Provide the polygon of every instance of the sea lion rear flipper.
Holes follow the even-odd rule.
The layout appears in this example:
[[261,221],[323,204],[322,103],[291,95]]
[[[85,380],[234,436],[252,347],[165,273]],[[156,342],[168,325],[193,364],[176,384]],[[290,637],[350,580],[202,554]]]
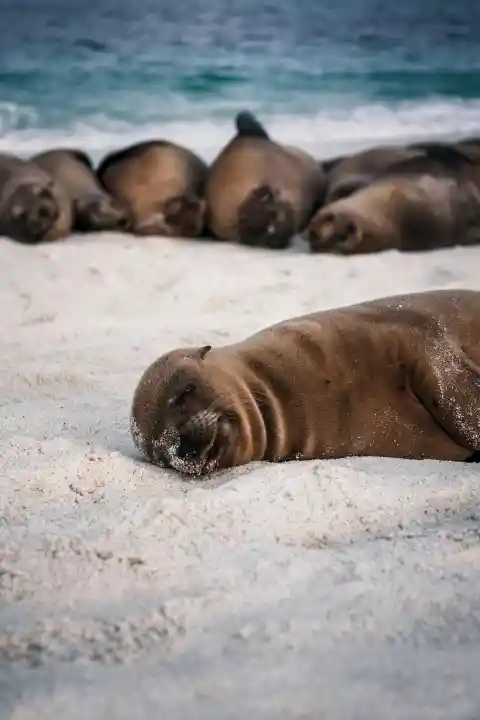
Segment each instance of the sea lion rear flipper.
[[421,359],[415,366],[412,379],[412,390],[435,420],[453,440],[463,447],[476,451],[480,450],[480,367],[470,360],[461,348],[448,339],[434,341],[425,351]]
[[266,139],[270,139],[269,135],[262,125],[250,111],[242,111],[237,114],[235,121],[238,135],[244,137],[260,137]]

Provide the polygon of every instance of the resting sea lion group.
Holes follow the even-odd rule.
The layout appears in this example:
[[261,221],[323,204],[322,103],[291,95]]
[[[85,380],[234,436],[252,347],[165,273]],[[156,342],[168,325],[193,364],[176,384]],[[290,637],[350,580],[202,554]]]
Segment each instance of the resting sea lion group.
[[422,142],[396,146],[375,146],[331,159],[316,158],[300,148],[279,143],[250,111],[237,113],[234,134],[210,164],[186,147],[162,138],[148,140],[109,152],[96,167],[86,152],[77,148],[53,148],[26,159],[9,154],[0,155],[0,234],[29,244],[66,238],[72,232],[90,233],[110,230],[141,236],[153,235],[183,238],[205,238],[279,250],[287,248],[297,234],[305,239],[312,253],[360,254],[385,250],[418,251],[480,242],[480,140],[474,136],[447,143]]
[[[480,453],[480,292],[469,290],[435,291],[385,298],[286,320],[231,346],[175,349],[151,363],[140,378],[131,407],[131,431],[135,445],[149,461],[194,477],[257,460],[276,462],[363,455],[467,461]],[[29,158],[0,153],[0,233],[25,245],[60,240],[73,232],[90,233],[111,230],[138,236],[201,237],[279,250],[287,248],[295,234],[303,236],[313,253],[362,254],[385,250],[418,251],[480,243],[480,139],[470,136],[454,142],[418,142],[403,146],[379,146],[331,159],[317,159],[299,148],[279,143],[251,112],[240,112],[235,119],[236,132],[210,165],[188,148],[162,138],[147,140],[107,154],[97,167],[81,148],[53,148]]]

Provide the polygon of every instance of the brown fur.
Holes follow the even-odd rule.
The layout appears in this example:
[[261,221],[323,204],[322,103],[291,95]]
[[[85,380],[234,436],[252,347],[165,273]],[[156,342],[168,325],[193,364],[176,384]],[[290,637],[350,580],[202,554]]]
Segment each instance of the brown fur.
[[450,246],[475,244],[480,241],[480,212],[479,169],[470,162],[469,158],[449,146],[424,144],[422,155],[405,159],[388,168],[369,185],[350,196],[325,205],[313,218],[305,234],[313,252],[329,252],[341,254],[369,253],[389,249],[408,251],[418,251]]
[[70,201],[62,186],[33,162],[21,159],[11,154],[0,154],[0,233],[19,242],[30,244],[53,241],[65,238],[72,231],[72,209]]
[[462,139],[456,143],[456,147],[471,157],[474,162],[476,163],[480,161],[480,137],[471,137]]
[[43,152],[30,159],[51,176],[66,192],[71,200],[74,216],[74,230],[81,232],[90,232],[112,230],[128,230],[131,224],[127,209],[119,205],[100,185],[92,163],[87,154],[79,150],[67,148],[63,148]]
[[333,163],[333,167],[328,171],[328,187],[325,202],[329,203],[348,196],[371,183],[380,172],[399,160],[420,155],[421,151],[409,148],[390,146],[379,146],[346,156]]
[[480,447],[480,292],[453,290],[395,296],[291,319],[261,331],[239,343],[217,348],[181,348],[160,357],[144,372],[134,394],[131,416],[132,435],[137,447],[152,462],[194,475],[259,460],[276,461],[361,455],[467,461]]
[[207,167],[205,163],[191,151],[168,141],[152,140],[132,146],[111,154],[104,158],[97,171],[100,182],[116,200],[129,208],[133,218],[133,232],[138,235],[164,235],[172,237],[195,237],[201,235],[204,229],[205,203],[203,198]]
[[[281,249],[287,247],[292,237],[305,228],[313,214],[323,200],[325,188],[325,174],[317,162],[306,153],[296,148],[281,145],[273,141],[254,117],[250,115],[251,123],[245,125],[220,153],[210,168],[206,188],[206,195],[208,211],[208,227],[217,239],[250,245]],[[237,130],[239,124],[237,115]]]

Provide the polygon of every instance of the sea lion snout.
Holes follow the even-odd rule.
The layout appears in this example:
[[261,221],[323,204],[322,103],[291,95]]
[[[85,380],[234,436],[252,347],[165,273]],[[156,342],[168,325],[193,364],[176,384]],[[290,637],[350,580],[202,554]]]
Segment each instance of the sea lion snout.
[[11,199],[10,222],[15,236],[26,242],[41,242],[60,217],[60,208],[52,190],[48,187],[27,184],[18,187]]
[[204,228],[206,211],[206,202],[202,199],[192,194],[186,194],[186,195],[170,198],[165,205],[164,213],[166,226],[169,230],[169,234],[183,236],[197,236],[201,234]]
[[194,414],[182,427],[169,427],[158,440],[153,443],[153,455],[155,460],[161,464],[187,475],[203,475],[216,469],[220,455],[223,450],[221,439],[222,434],[225,430],[226,419],[217,412],[207,409]]
[[211,348],[207,346],[201,348],[175,351],[159,358],[146,370],[137,387],[134,397],[131,414],[131,432],[135,445],[150,462],[189,475],[201,475],[218,469],[222,458],[232,453],[236,434],[236,414],[230,407],[229,393],[222,391],[218,373],[212,373],[202,360]]
[[85,232],[94,230],[99,231],[118,230],[126,232],[131,229],[133,222],[127,210],[115,202],[107,196],[103,196],[90,198],[76,203],[76,225],[79,230]]
[[310,247],[311,251],[315,253],[326,252],[346,254],[353,251],[357,247],[361,241],[361,237],[358,226],[350,217],[330,212],[323,215],[321,214],[311,222],[305,234]]
[[253,246],[264,247],[271,249],[283,249],[287,248],[294,233],[294,216],[293,211],[289,203],[281,198],[277,190],[267,185],[261,185],[252,191],[240,206],[238,214],[238,227],[239,239],[242,244]]

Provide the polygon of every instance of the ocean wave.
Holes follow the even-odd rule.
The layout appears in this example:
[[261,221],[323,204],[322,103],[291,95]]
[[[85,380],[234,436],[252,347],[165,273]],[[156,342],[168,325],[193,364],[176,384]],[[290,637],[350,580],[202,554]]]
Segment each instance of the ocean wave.
[[[364,104],[354,108],[326,109],[317,114],[303,115],[271,113],[259,116],[273,137],[280,142],[297,145],[323,158],[377,144],[400,143],[430,138],[440,140],[480,134],[480,100],[439,101],[401,102],[394,105]],[[33,108],[17,106],[13,103],[0,103],[0,151],[27,156],[53,146],[74,146],[84,148],[96,161],[109,150],[151,138],[163,138],[189,146],[209,162],[234,133],[234,117],[239,108],[233,106],[230,120],[215,118],[215,107],[210,114],[202,108],[202,117],[195,119],[196,109],[194,105],[184,119],[139,125],[118,121],[99,115],[74,123],[62,130],[36,127],[37,118]]]

